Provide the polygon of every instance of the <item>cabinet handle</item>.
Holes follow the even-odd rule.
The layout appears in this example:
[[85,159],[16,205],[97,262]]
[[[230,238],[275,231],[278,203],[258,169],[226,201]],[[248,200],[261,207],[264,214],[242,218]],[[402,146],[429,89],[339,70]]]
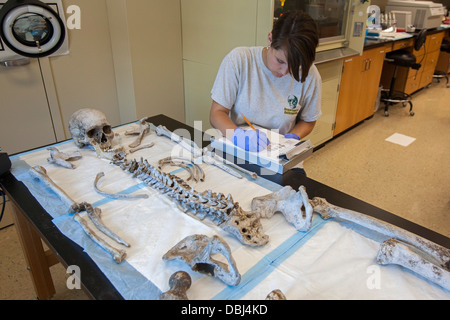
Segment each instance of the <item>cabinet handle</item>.
[[0,61],[0,66],[7,67],[15,67],[22,66],[30,64],[30,60],[27,58],[18,58],[20,59],[16,59],[10,60]]
[[363,72],[370,70],[371,66],[371,64],[372,60],[370,59],[366,59],[365,62],[365,64]]

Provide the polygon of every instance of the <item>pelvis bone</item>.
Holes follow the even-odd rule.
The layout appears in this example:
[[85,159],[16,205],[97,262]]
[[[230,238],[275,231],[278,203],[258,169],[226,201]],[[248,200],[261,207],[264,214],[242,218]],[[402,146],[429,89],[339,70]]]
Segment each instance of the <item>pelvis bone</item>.
[[280,190],[265,196],[254,198],[251,205],[252,211],[261,218],[270,218],[277,212],[281,212],[289,223],[293,224],[296,229],[300,231],[307,231],[310,229],[312,221],[313,210],[309,202],[308,196],[304,187],[302,185],[297,192],[289,186],[287,186]]
[[[171,249],[163,256],[163,260],[167,261],[172,260],[178,260],[183,261],[189,265],[193,271],[196,271],[204,274],[208,274],[219,279],[228,285],[237,286],[240,282],[241,276],[237,269],[235,261],[232,256],[230,248],[224,240],[217,236],[210,238],[205,235],[193,235],[187,237],[181,241]],[[228,265],[227,264],[212,258],[212,254],[221,254],[226,258]]]

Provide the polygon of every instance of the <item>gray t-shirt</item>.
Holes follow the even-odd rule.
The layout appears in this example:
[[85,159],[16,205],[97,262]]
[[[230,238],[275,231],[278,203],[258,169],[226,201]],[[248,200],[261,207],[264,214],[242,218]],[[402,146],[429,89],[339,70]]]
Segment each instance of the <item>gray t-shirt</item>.
[[213,101],[231,110],[230,116],[233,122],[238,126],[246,124],[241,113],[254,124],[269,129],[279,129],[280,134],[289,133],[298,121],[314,122],[322,116],[321,105],[322,79],[317,69],[313,64],[305,83],[298,82],[289,74],[281,78],[276,78],[265,65],[262,58],[263,47],[240,47],[231,51],[224,59],[220,67],[215,83],[211,92]]

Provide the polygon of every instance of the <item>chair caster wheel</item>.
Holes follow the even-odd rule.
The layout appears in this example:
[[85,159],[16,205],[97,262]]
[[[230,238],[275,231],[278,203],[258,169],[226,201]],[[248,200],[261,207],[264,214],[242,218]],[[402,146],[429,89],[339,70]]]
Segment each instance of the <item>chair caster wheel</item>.
[[386,112],[384,113],[385,117],[389,117],[389,112]]
[[411,111],[410,114],[411,117],[415,115],[415,113]]

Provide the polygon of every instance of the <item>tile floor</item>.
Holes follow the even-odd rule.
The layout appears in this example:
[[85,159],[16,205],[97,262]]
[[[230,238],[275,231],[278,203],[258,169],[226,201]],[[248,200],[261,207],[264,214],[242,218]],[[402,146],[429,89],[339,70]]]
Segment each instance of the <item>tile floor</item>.
[[[445,89],[445,83],[441,82],[417,93],[413,96],[415,117],[409,117],[407,108],[399,106],[391,107],[390,117],[386,118],[381,109],[370,119],[328,143],[305,162],[305,168],[310,178],[314,179],[444,235],[450,238],[450,89]],[[35,299],[35,293],[27,271],[25,262],[15,228],[11,226],[0,230],[0,300],[26,300]],[[87,299],[82,290],[68,290],[66,284],[66,270],[60,265],[55,265],[51,269],[57,293],[52,299]],[[406,147],[385,140],[396,133],[417,139]]]

